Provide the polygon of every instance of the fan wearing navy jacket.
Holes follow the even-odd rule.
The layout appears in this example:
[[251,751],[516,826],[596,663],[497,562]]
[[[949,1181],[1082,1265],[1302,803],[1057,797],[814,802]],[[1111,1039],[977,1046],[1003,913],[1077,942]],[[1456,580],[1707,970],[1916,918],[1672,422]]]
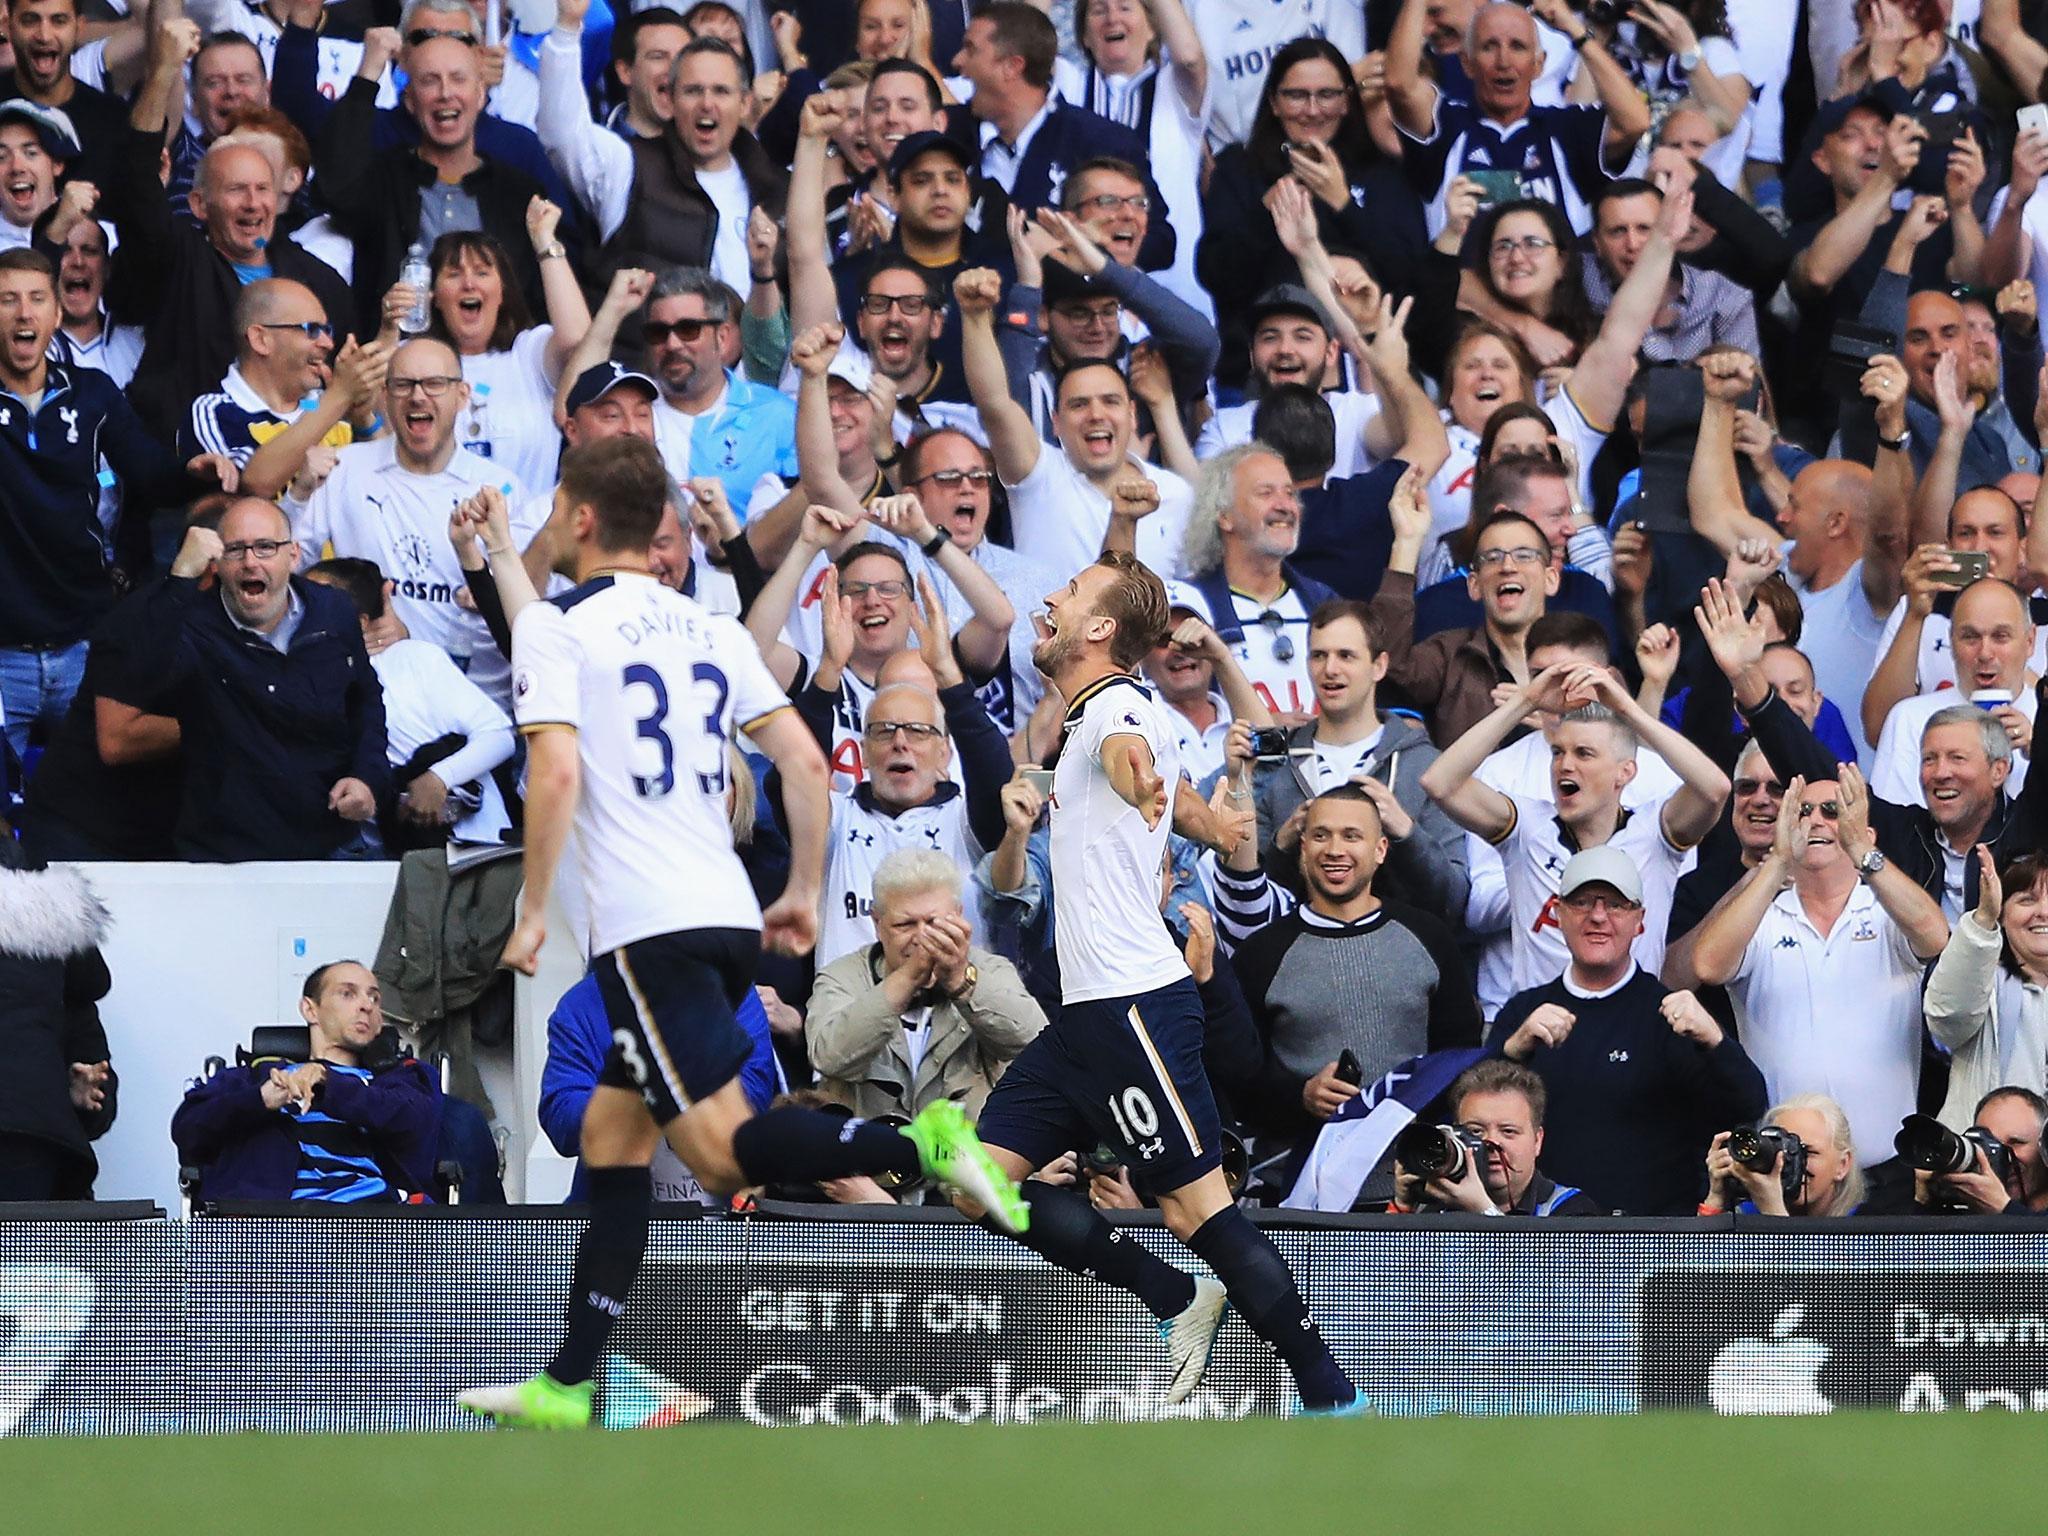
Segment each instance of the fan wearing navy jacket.
[[1428,225],[1434,235],[1445,223],[1444,196],[1452,180],[1476,170],[1511,172],[1519,177],[1520,195],[1558,204],[1580,234],[1591,228],[1593,200],[1613,169],[1620,169],[1651,122],[1648,101],[1603,43],[1564,0],[1533,0],[1534,15],[1566,35],[1601,97],[1601,105],[1534,106],[1531,90],[1546,61],[1531,7],[1500,2],[1478,5],[1467,28],[1462,64],[1473,88],[1470,102],[1449,100],[1422,70],[1426,0],[1406,0],[1387,46],[1386,88],[1411,185],[1430,205]]
[[[1058,207],[1065,178],[1086,161],[1107,156],[1142,167],[1149,158],[1145,144],[1132,130],[1086,109],[1063,103],[1052,91],[1052,72],[1060,41],[1046,14],[1024,0],[990,0],[971,20],[952,66],[975,87],[970,105],[979,153],[978,172],[1005,192],[1010,205],[1027,210]],[[1144,186],[1152,218],[1136,264],[1149,271],[1171,266],[1176,246],[1169,208],[1149,175]],[[979,228],[1003,228],[985,206]]]
[[[292,575],[298,552],[285,516],[275,504],[247,497],[230,505],[217,533],[191,528],[167,579],[148,594],[151,627],[162,639],[153,674],[135,679],[154,710],[176,718],[186,767],[184,799],[174,839],[177,855],[188,860],[312,859],[371,852],[365,828],[392,793],[382,690],[365,648],[357,606],[345,593]],[[216,588],[202,589],[199,578],[217,565]]]
[[1572,959],[1562,977],[1509,999],[1495,1020],[1487,1044],[1541,1076],[1550,1097],[1544,1161],[1555,1178],[1583,1189],[1604,1209],[1645,1215],[1693,1213],[1703,1193],[1702,1160],[1716,1131],[1760,1118],[1768,1102],[1762,1074],[1736,1041],[1725,1033],[1691,992],[1672,992],[1637,966],[1630,949],[1643,923],[1643,883],[1633,860],[1621,850],[1602,845],[1577,852],[1563,867],[1556,917]]
[[337,1203],[393,1203],[424,1192],[430,1182],[440,1115],[439,1088],[428,1068],[410,1056],[374,1069],[363,1063],[373,1057],[385,1024],[377,979],[367,968],[351,960],[318,966],[305,981],[299,1011],[309,1026],[310,1060],[290,1065],[269,1061],[224,1070],[192,1087],[172,1118],[171,1133],[182,1162],[201,1167],[201,1195],[207,1199],[301,1200]]
[[19,248],[0,253],[0,485],[0,688],[8,739],[18,755],[27,746],[30,726],[39,718],[53,728],[68,707],[83,675],[87,634],[113,602],[103,530],[98,517],[101,457],[129,488],[134,505],[182,501],[206,488],[191,476],[210,473],[232,488],[236,475],[232,463],[211,455],[196,456],[184,468],[150,435],[114,381],[103,372],[48,361],[47,350],[60,321],[55,269],[44,255]]

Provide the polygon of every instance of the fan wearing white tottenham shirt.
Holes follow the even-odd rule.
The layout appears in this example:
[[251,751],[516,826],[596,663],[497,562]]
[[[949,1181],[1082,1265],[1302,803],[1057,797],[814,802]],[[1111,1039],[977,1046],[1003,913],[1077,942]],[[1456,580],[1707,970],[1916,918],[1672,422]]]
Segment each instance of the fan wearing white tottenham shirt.
[[1124,374],[1109,361],[1076,363],[1058,377],[1054,426],[1061,441],[1057,450],[1044,443],[1027,412],[1013,400],[994,326],[994,309],[1003,291],[999,273],[980,267],[959,274],[953,288],[961,316],[963,371],[986,433],[997,473],[1010,496],[1013,548],[1052,570],[1073,569],[1092,560],[1114,533],[1133,538],[1137,557],[1161,576],[1175,575],[1193,490],[1179,475],[1139,460],[1130,448],[1136,431],[1135,403]]
[[[1564,973],[1570,959],[1555,917],[1559,877],[1572,852],[1609,843],[1632,855],[1643,872],[1645,923],[1634,952],[1646,971],[1656,972],[1678,873],[1689,851],[1712,829],[1731,790],[1728,778],[1704,753],[1643,710],[1608,668],[1581,662],[1547,668],[1513,690],[1505,702],[1459,737],[1423,775],[1423,786],[1462,827],[1499,847],[1506,869],[1514,950],[1514,992],[1548,984]],[[1558,718],[1545,732],[1550,746],[1550,801],[1504,795],[1475,777],[1482,763],[1532,711]],[[1622,809],[1622,790],[1636,777],[1638,744],[1649,747],[1678,774],[1681,786],[1662,802],[1633,813]]]
[[468,397],[458,358],[446,343],[422,337],[404,343],[392,354],[385,382],[384,412],[394,427],[391,437],[340,449],[335,469],[291,522],[303,565],[312,564],[330,543],[334,555],[370,559],[396,584],[391,605],[411,636],[437,644],[500,706],[509,701],[509,667],[479,615],[457,604],[466,582],[447,533],[453,509],[484,486],[498,487],[514,506],[524,499],[523,487],[505,469],[457,448],[454,424]]
[[[563,1343],[545,1372],[524,1382],[463,1393],[465,1410],[521,1427],[587,1427],[592,1413],[592,1373],[639,1270],[647,1239],[653,1148],[663,1137],[709,1192],[726,1196],[752,1184],[811,1183],[863,1173],[929,1177],[965,1190],[1007,1231],[1026,1226],[1029,1213],[950,1100],[930,1106],[904,1131],[788,1106],[753,1117],[738,1073],[753,1049],[733,1010],[753,980],[763,941],[780,953],[805,954],[815,941],[827,819],[824,759],[741,628],[652,579],[645,555],[662,515],[668,482],[656,448],[625,435],[574,449],[562,460],[560,489],[573,539],[576,588],[553,601],[528,603],[514,622],[517,719],[530,741],[524,899],[501,963],[533,975],[546,934],[545,913],[572,823],[591,916],[595,969],[613,1043],[580,1129],[592,1218],[578,1245]],[[726,809],[728,741],[737,725],[778,769],[792,861],[784,893],[762,913],[732,846]]]
[[[1036,1180],[1025,1186],[1033,1220],[1023,1242],[1059,1266],[1132,1292],[1158,1318],[1173,1361],[1166,1401],[1183,1401],[1203,1375],[1228,1300],[1287,1362],[1308,1413],[1360,1412],[1365,1404],[1318,1336],[1283,1258],[1234,1205],[1219,1168],[1220,1122],[1201,1060],[1205,1018],[1201,998],[1159,911],[1159,889],[1172,823],[1167,808],[1178,798],[1180,767],[1168,712],[1130,672],[1165,637],[1170,616],[1163,584],[1130,554],[1113,551],[1047,597],[1034,662],[1070,705],[1050,803],[1051,896],[1064,1002],[1059,1020],[1024,1049],[984,1104],[978,1127],[995,1161],[1019,1179],[1072,1147],[1102,1140],[1115,1147],[1158,1204],[1167,1225],[1224,1283],[1195,1279],[1111,1231],[1101,1216],[1072,1191]],[[1201,830],[1234,847],[1212,824]]]

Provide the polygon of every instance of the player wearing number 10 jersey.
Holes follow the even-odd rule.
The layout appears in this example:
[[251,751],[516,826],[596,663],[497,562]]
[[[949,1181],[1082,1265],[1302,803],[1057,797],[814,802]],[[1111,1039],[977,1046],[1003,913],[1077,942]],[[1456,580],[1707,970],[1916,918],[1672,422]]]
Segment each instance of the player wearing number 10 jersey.
[[[1133,1292],[1157,1318],[1173,1363],[1166,1401],[1184,1400],[1202,1377],[1228,1301],[1289,1366],[1307,1412],[1360,1413],[1366,1405],[1317,1333],[1284,1258],[1234,1204],[1219,1167],[1221,1125],[1203,1066],[1204,1012],[1199,992],[1159,913],[1161,878],[1181,776],[1176,735],[1166,709],[1130,672],[1165,637],[1170,620],[1160,578],[1126,553],[1107,553],[1047,598],[1033,661],[1070,704],[1050,802],[1051,900],[1063,991],[1062,1015],[1015,1059],[986,1101],[977,1127],[992,1157],[1017,1179],[1071,1147],[1107,1141],[1157,1201],[1166,1224],[1221,1280],[1196,1280],[1124,1237],[1073,1191],[1036,1180],[1025,1186],[1032,1222],[1020,1240],[1053,1263]],[[1181,812],[1191,824],[1206,821],[1197,795]],[[1190,828],[1217,841],[1214,822]]]
[[[563,457],[556,513],[574,532],[576,588],[523,609],[514,624],[513,689],[518,724],[529,740],[524,904],[502,963],[534,974],[555,873],[573,826],[577,870],[590,911],[593,960],[613,1044],[580,1130],[592,1218],[578,1245],[563,1342],[545,1372],[524,1382],[462,1393],[462,1407],[500,1422],[535,1427],[583,1426],[591,1419],[595,1365],[638,1272],[647,1241],[653,1148],[663,1136],[708,1191],[725,1196],[756,1184],[817,1182],[859,1173],[927,1176],[970,1192],[1012,1231],[1029,1221],[1015,1187],[981,1148],[955,1104],[940,1102],[905,1130],[787,1107],[751,1117],[738,1074],[752,1047],[733,1010],[754,979],[762,943],[798,955],[814,946],[828,815],[825,760],[742,628],[654,580],[645,555],[663,514],[668,479],[652,444],[622,436],[577,447]],[[737,727],[780,769],[792,860],[787,887],[764,915],[756,903],[727,831],[728,749]]]

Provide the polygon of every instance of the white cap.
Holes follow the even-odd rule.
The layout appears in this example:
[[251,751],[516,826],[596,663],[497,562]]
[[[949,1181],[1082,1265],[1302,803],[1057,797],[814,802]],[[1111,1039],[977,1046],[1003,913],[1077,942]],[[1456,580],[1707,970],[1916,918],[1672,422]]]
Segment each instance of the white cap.
[[1560,876],[1559,897],[1567,897],[1588,884],[1605,884],[1631,902],[1639,903],[1644,899],[1640,873],[1634,860],[1620,850],[1608,845],[1578,851],[1566,864]]

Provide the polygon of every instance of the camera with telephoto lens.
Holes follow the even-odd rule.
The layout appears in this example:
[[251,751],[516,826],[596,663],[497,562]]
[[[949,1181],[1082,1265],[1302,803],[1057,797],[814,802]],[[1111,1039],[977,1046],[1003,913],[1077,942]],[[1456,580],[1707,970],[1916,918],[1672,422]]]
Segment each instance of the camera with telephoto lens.
[[1807,1158],[1805,1146],[1795,1134],[1778,1126],[1761,1125],[1740,1128],[1731,1133],[1726,1147],[1737,1164],[1756,1172],[1768,1172],[1782,1153],[1781,1185],[1788,1199],[1796,1194],[1804,1182]]
[[1895,1138],[1895,1149],[1914,1169],[1938,1175],[1975,1171],[1978,1151],[1982,1149],[1993,1175],[2004,1186],[2009,1187],[2015,1167],[2011,1150],[1986,1128],[1973,1126],[1958,1134],[1929,1115],[1915,1114],[1907,1116]]
[[1406,1170],[1425,1179],[1455,1184],[1465,1177],[1468,1160],[1482,1156],[1486,1145],[1481,1138],[1457,1126],[1415,1124],[1402,1131],[1395,1141],[1395,1159]]

